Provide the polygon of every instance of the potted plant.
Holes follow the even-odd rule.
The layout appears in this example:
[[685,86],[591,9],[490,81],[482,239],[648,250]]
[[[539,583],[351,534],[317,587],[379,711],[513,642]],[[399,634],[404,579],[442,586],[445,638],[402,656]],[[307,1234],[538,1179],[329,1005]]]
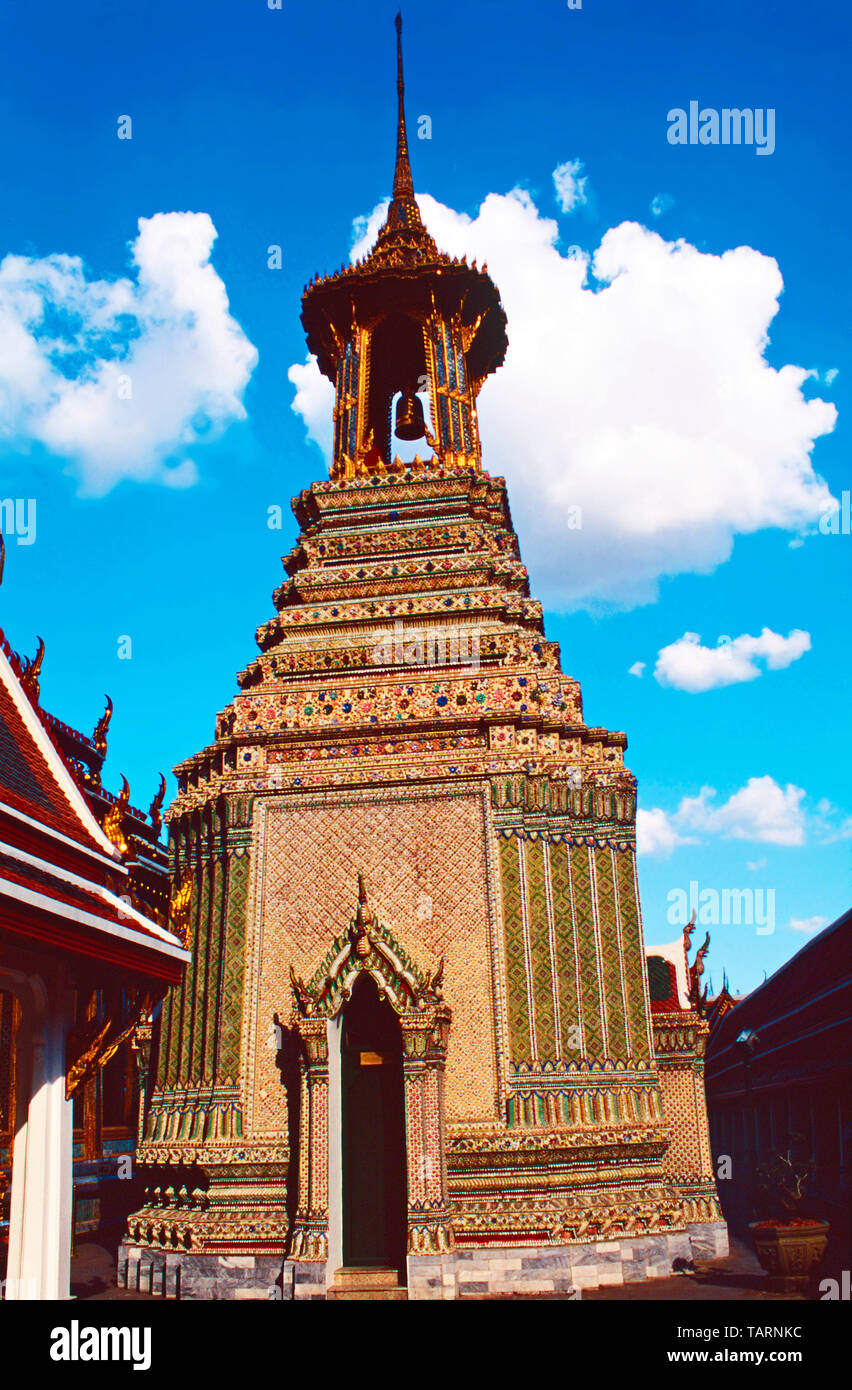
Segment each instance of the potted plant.
[[776,1288],[794,1288],[803,1286],[816,1270],[827,1246],[829,1223],[803,1215],[803,1208],[806,1202],[806,1189],[813,1172],[813,1161],[794,1158],[794,1149],[798,1136],[790,1136],[786,1152],[775,1155],[771,1162],[758,1168],[755,1206],[759,1219],[750,1223],[749,1228],[757,1258]]

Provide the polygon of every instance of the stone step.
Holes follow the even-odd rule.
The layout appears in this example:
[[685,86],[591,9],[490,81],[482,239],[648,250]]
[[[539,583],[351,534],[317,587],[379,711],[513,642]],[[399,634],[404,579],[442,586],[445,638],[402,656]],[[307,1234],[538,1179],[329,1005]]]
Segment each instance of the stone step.
[[407,1288],[400,1285],[398,1271],[394,1268],[369,1266],[371,1267],[347,1267],[336,1270],[332,1284],[327,1291],[327,1300],[353,1300],[368,1301],[391,1300],[407,1300],[408,1294]]

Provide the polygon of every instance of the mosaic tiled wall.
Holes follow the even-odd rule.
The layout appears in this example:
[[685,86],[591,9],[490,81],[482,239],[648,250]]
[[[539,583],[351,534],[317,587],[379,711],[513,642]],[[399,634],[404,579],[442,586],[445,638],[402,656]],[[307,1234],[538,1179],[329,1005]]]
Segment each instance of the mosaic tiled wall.
[[663,1096],[666,1121],[672,1131],[665,1161],[666,1170],[676,1176],[708,1176],[713,1170],[704,1088],[704,1053],[708,1031],[707,1022],[693,1014],[658,1013],[654,1015],[655,1050],[658,1058],[661,1091]]
[[286,1102],[272,1049],[265,1045],[274,1013],[286,1020],[292,1007],[291,963],[298,975],[310,976],[334,941],[355,914],[358,871],[365,873],[371,908],[422,970],[432,969],[445,956],[444,996],[453,1016],[446,1076],[447,1121],[493,1121],[497,1116],[496,1045],[493,1002],[493,918],[490,906],[486,791],[474,786],[462,790],[443,787],[434,792],[359,793],[266,802],[258,818],[256,849],[258,873],[250,933],[247,1014],[252,1022],[243,1048],[251,1135],[279,1130]]
[[706,1175],[712,1172],[712,1165],[702,1075],[690,1064],[680,1067],[660,1066],[660,1084],[666,1122],[673,1130],[664,1162],[665,1170],[675,1175]]
[[507,980],[507,998],[511,1061],[515,1063],[534,1061],[648,1061],[651,1055],[632,849],[618,850],[607,845],[566,842],[566,838],[510,831],[499,835],[499,851]]
[[247,842],[250,810],[240,798],[230,806],[222,805],[215,816],[185,818],[171,830],[175,879],[192,878],[189,942],[193,958],[186,971],[182,985],[172,990],[162,1006],[157,1090],[196,1085],[232,1084],[237,1078],[240,1051],[244,947],[250,861]]

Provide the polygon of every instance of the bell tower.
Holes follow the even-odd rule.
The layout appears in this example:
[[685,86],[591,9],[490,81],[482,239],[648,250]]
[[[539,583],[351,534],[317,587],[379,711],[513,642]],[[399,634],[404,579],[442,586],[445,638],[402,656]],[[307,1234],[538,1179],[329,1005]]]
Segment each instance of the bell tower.
[[[147,1195],[130,1219],[125,1262],[171,1294],[180,1272],[180,1297],[266,1297],[273,1286],[285,1299],[462,1298],[479,1284],[490,1292],[551,1292],[667,1274],[700,1252],[725,1253],[700,1079],[707,1024],[684,996],[652,1016],[644,957],[635,845],[636,781],[624,762],[625,734],[585,722],[580,681],[564,670],[520,554],[504,480],[481,468],[476,395],[506,354],[506,318],[488,273],[440,252],[420,218],[408,160],[398,22],[398,114],[394,197],[368,257],[308,286],[302,312],[309,345],[336,390],[333,474],[306,485],[292,503],[300,531],[233,699],[217,714],[213,740],[175,768],[180,789],[168,813],[173,871],[191,927],[194,962],[163,1008],[145,1137],[136,1154]],[[398,439],[425,455],[410,463],[395,456]]]
[[486,377],[501,365],[507,348],[506,319],[497,290],[486,271],[440,252],[423,223],[414,193],[405,121],[401,34],[401,16],[397,14],[397,136],[393,194],[386,219],[371,254],[333,275],[315,278],[304,292],[302,319],[309,345],[323,373],[335,384],[333,480],[382,475],[394,470],[394,440],[424,441],[425,460],[418,457],[407,467],[440,466],[449,470],[480,470],[480,447],[476,411],[477,396]]

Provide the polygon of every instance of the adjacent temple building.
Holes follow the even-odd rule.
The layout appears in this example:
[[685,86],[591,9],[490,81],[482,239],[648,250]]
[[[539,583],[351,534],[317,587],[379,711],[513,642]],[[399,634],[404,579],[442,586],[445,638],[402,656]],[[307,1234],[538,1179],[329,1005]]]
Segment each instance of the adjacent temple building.
[[[636,781],[624,766],[625,735],[584,723],[579,681],[563,673],[519,553],[504,482],[483,470],[476,397],[507,351],[506,315],[487,269],[442,254],[420,218],[408,159],[400,50],[394,198],[370,255],[306,287],[302,318],[311,352],[336,389],[331,477],[307,487],[292,504],[301,531],[274,596],[276,614],[256,632],[260,653],[239,676],[240,693],[217,718],[215,742],[178,766],[179,792],[169,814],[177,925],[191,943],[193,963],[162,1009],[157,1074],[138,1157],[146,1175],[146,1203],[131,1216],[120,1264],[125,1283],[183,1297],[452,1298],[470,1293],[569,1289],[667,1274],[727,1245],[715,1192],[703,1096],[702,1053],[707,1026],[683,991],[652,1016],[646,975],[635,854]],[[398,441],[424,443],[411,463],[399,460]]]
[[[90,738],[51,715],[42,704],[40,681],[44,642],[32,660],[15,653],[0,630],[0,1298],[9,1301],[69,1298],[72,1238],[94,1234],[107,1241],[120,1232],[127,1212],[131,1154],[136,1141],[140,1091],[144,1095],[153,1014],[170,986],[180,980],[190,953],[167,929],[170,906],[168,859],[159,839],[164,779],[147,816],[130,805],[128,783],[117,798],[101,785],[111,701]],[[0,580],[5,545],[0,534]]]

